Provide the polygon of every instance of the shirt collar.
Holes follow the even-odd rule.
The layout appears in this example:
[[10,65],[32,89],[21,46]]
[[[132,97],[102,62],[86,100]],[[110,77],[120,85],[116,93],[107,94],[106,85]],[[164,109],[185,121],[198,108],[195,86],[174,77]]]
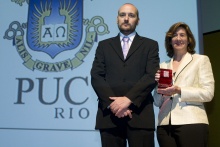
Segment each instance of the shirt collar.
[[[136,34],[136,31],[134,31],[134,32],[128,35],[127,37],[129,37],[129,39],[132,43],[133,41],[133,40]],[[125,35],[121,33],[120,34],[120,40],[121,42],[124,36],[125,38]]]

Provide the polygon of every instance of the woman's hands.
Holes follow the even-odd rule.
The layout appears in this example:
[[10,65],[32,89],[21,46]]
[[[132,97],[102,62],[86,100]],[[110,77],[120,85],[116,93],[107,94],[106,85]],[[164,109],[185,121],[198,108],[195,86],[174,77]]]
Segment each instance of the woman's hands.
[[157,89],[157,93],[159,93],[166,96],[171,96],[175,94],[181,94],[181,88],[175,85],[173,85],[173,86],[165,88],[159,88]]
[[157,81],[158,83],[160,76],[160,70],[158,70],[155,75],[155,81]]
[[[159,88],[157,89],[157,93],[167,96],[172,96],[174,94],[181,94],[181,88],[175,85],[173,85],[173,86],[165,88]],[[158,70],[155,75],[155,81],[157,81],[158,82],[160,78],[160,70]]]

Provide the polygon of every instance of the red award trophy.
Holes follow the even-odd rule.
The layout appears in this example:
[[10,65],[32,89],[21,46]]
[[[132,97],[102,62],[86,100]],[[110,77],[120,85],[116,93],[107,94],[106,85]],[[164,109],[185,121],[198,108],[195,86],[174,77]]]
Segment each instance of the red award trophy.
[[158,88],[166,88],[172,86],[172,70],[170,69],[160,69],[160,77],[158,83]]

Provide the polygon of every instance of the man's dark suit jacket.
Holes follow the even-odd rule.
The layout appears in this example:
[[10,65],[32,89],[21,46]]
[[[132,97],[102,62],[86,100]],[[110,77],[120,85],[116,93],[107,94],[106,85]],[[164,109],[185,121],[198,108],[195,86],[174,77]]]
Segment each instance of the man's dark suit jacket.
[[[118,126],[127,124],[131,127],[138,128],[155,129],[155,120],[153,106],[153,98],[151,93],[154,88],[156,84],[155,79],[155,74],[159,67],[159,53],[158,43],[151,39],[139,36],[140,35],[136,34],[126,58],[124,60],[120,39],[120,35],[109,39],[104,40],[99,42],[96,52],[95,57],[91,71],[91,82],[94,89],[98,97],[98,110],[96,120],[96,129],[100,129],[111,128]],[[126,96],[134,103],[128,108],[132,109],[132,120],[128,116],[124,118],[118,118],[107,108],[112,101],[108,98],[112,96]]]

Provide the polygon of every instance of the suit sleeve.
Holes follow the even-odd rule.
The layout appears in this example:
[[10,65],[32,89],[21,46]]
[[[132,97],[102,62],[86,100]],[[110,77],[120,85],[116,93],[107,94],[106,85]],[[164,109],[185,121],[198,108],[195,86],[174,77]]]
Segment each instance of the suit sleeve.
[[159,69],[159,49],[158,44],[156,41],[152,41],[150,44],[149,42],[145,44],[147,49],[149,50],[147,57],[146,55],[146,60],[142,62],[146,62],[146,66],[145,73],[142,77],[132,88],[126,95],[132,101],[134,105],[138,107],[141,106],[142,102],[145,101],[146,97],[151,94],[152,90],[154,89],[156,85],[155,76],[156,71]]
[[98,46],[96,50],[95,56],[92,67],[91,72],[91,82],[92,86],[98,97],[99,103],[99,104],[103,110],[107,108],[110,104],[111,102],[109,98],[109,96],[114,96],[114,93],[109,85],[106,81],[105,76],[106,78],[106,71],[105,67],[106,67],[105,63],[105,59],[103,51],[103,47],[102,42],[99,42]]
[[202,60],[200,61],[198,66],[199,66],[198,74],[199,82],[196,86],[194,84],[193,86],[181,87],[181,101],[190,102],[207,102],[211,101],[214,96],[214,79],[211,64],[209,59],[207,56],[203,56]]
[[158,107],[161,107],[162,104],[164,99],[163,98],[161,94],[157,93],[157,86],[154,90],[153,99],[154,97],[154,105]]

